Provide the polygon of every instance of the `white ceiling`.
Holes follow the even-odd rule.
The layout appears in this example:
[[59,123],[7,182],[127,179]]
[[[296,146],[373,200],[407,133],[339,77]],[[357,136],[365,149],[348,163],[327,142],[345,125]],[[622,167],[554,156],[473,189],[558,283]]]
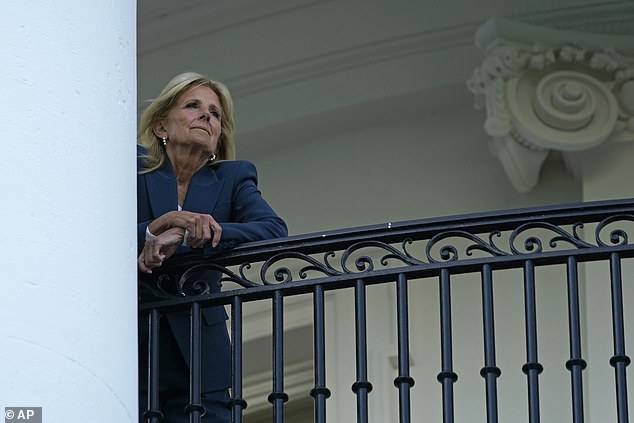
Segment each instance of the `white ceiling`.
[[256,0],[183,0],[176,2],[172,0],[139,0],[138,5],[138,54],[142,55],[148,52],[171,45],[176,42],[208,34],[235,26],[241,25],[292,9],[305,6],[317,0],[279,0],[263,2]]
[[[211,33],[239,25],[247,25],[251,22],[296,9],[325,3],[335,15],[343,2],[323,0],[276,0],[264,2],[257,0],[181,0],[177,2],[170,0],[138,0],[138,54],[141,55],[186,39]],[[526,22],[559,28],[614,34],[634,34],[634,7],[631,1],[529,0],[496,1],[478,2],[485,9],[493,9],[497,11],[494,15],[513,17]],[[454,12],[469,9],[468,5],[475,3],[470,0],[462,0],[462,5],[458,2],[445,2],[451,7],[448,11]],[[435,3],[420,1],[422,11]],[[451,14],[447,14],[446,21],[448,27],[454,22]],[[360,9],[357,19],[362,19],[364,10]],[[407,1],[390,3],[397,6]]]
[[425,0],[398,0],[390,2],[378,0],[209,0],[138,0],[138,78],[139,108],[143,107],[143,100],[154,96],[173,75],[194,69],[228,84],[236,102],[241,146],[249,146],[249,140],[270,136],[266,141],[296,138],[295,133],[313,134],[310,116],[326,116],[345,125],[358,121],[370,110],[378,106],[397,114],[417,113],[427,108],[436,108],[471,100],[464,83],[482,59],[482,53],[474,45],[475,30],[492,16],[504,16],[528,23],[567,30],[627,35],[634,35],[634,1],[536,0]]

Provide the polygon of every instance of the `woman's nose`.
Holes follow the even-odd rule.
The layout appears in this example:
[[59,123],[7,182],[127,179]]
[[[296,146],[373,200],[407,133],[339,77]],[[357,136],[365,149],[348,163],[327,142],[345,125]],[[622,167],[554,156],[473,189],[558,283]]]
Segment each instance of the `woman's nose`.
[[210,120],[210,113],[208,112],[203,112],[199,118],[200,119],[202,119],[208,121]]

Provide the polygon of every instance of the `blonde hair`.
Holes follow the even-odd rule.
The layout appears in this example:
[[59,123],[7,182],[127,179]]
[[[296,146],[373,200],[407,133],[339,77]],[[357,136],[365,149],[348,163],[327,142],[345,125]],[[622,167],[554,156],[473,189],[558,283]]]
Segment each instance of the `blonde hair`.
[[153,99],[141,115],[138,131],[138,144],[145,149],[145,167],[139,173],[150,172],[161,167],[165,160],[166,154],[160,139],[153,133],[153,126],[157,121],[167,118],[169,111],[180,95],[189,89],[201,86],[208,86],[215,92],[219,99],[221,108],[221,134],[218,141],[218,148],[216,154],[216,160],[235,160],[235,146],[233,136],[234,125],[233,110],[233,103],[228,88],[222,83],[212,80],[205,76],[194,72],[188,72],[176,76],[166,85],[157,98]]

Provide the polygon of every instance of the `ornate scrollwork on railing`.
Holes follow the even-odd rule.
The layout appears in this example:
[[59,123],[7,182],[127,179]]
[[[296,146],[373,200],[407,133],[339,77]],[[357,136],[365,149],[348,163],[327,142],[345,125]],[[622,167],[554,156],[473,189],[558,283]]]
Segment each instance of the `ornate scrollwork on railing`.
[[142,277],[139,282],[139,298],[142,303],[151,301],[193,296],[204,295],[219,290],[223,282],[233,282],[245,288],[261,286],[259,284],[252,281],[245,277],[243,273],[239,275],[224,266],[212,263],[205,263],[190,267],[181,274],[176,274],[169,272],[161,274],[152,282]]
[[556,233],[556,236],[548,235],[544,238],[553,237],[548,240],[548,245],[552,248],[556,248],[559,242],[566,242],[578,248],[591,248],[595,246],[584,241],[579,234],[578,230],[583,228],[583,223],[575,223],[572,228],[572,234],[555,225],[545,222],[531,222],[521,225],[512,232],[509,239],[509,243],[512,253],[518,255],[528,253],[539,253],[543,252],[543,243],[542,238],[533,235],[526,238],[524,242],[525,253],[517,248],[515,240],[521,235],[532,229],[540,229]]
[[[331,265],[328,258],[336,255],[331,251],[324,254],[323,263],[308,255],[302,253],[290,252],[278,254],[265,261],[261,268],[260,277],[263,284],[272,286],[273,282],[269,281],[266,276],[269,270],[274,268],[280,261],[290,259],[295,259],[309,264],[300,268],[297,272],[301,279],[306,279],[308,276],[308,272],[317,272],[327,276],[336,276],[342,273]],[[274,269],[273,274],[277,283],[293,282],[292,272],[287,265]]]
[[[388,266],[390,260],[397,260],[407,265],[417,265],[425,263],[415,258],[409,253],[405,247],[406,244],[411,243],[411,239],[405,239],[402,244],[404,252],[399,251],[391,245],[380,241],[365,241],[356,243],[347,248],[343,253],[341,259],[342,270],[346,273],[357,273],[350,270],[348,261],[354,253],[364,248],[374,247],[386,252],[378,260],[383,267]],[[355,259],[354,263],[358,272],[372,272],[375,268],[375,259],[367,255],[363,255]]]
[[609,246],[626,245],[629,243],[629,239],[627,231],[621,227],[613,229],[609,232],[609,238],[610,242],[609,244],[602,241],[601,234],[605,228],[614,223],[627,221],[634,222],[634,215],[626,214],[621,214],[608,217],[599,223],[596,228],[595,234],[597,245],[605,247]]
[[212,290],[210,283],[214,283],[207,280],[203,280],[199,279],[202,271],[208,270],[218,272],[217,284],[222,284],[222,282],[233,282],[245,288],[261,286],[259,284],[248,279],[245,275],[243,270],[247,265],[240,266],[239,275],[227,268],[213,263],[195,265],[182,274],[177,283],[177,291],[179,295],[188,296],[186,288],[191,287],[190,289],[201,291],[197,294],[203,294],[210,293]]
[[509,255],[497,247],[493,241],[493,237],[500,237],[502,232],[494,231],[488,234],[488,242],[477,236],[468,232],[460,230],[452,230],[440,233],[431,238],[426,247],[426,256],[430,263],[435,263],[459,260],[458,248],[454,245],[445,245],[439,248],[440,260],[435,259],[432,255],[432,251],[440,241],[450,238],[456,238],[474,242],[465,248],[465,256],[472,256],[474,251],[480,251],[488,253],[495,256]]
[[[208,294],[219,290],[219,285],[228,282],[247,288],[290,283],[301,280],[366,274],[380,270],[416,266],[425,266],[483,258],[473,255],[478,252],[488,257],[498,257],[532,255],[553,251],[563,252],[575,249],[591,249],[628,246],[634,238],[634,214],[620,213],[593,223],[586,229],[583,223],[557,225],[544,220],[526,222],[514,227],[486,232],[472,232],[462,229],[443,230],[430,237],[425,244],[425,239],[414,239],[409,235],[399,243],[387,243],[381,240],[382,234],[377,234],[378,239],[356,242],[338,251],[329,250],[311,255],[292,251],[278,253],[263,261],[249,262],[230,268],[214,263],[205,263],[192,266],[178,276],[172,271],[158,277],[154,286],[150,288],[151,298],[160,299]],[[424,246],[424,258],[418,258],[407,248],[416,242]]]

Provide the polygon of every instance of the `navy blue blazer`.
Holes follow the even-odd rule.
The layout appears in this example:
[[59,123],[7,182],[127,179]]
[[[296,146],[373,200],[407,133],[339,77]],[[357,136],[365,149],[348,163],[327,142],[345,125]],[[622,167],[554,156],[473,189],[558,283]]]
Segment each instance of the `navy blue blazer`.
[[[247,161],[223,161],[204,167],[193,176],[182,209],[188,211],[212,215],[222,228],[221,240],[215,250],[224,250],[241,243],[287,236],[286,224],[263,199],[257,187],[257,173],[254,165]],[[202,349],[202,370],[201,387],[203,392],[225,389],[231,385],[230,346],[225,322],[227,317],[223,307],[210,307],[202,310],[203,320],[201,337]],[[167,158],[160,169],[137,176],[138,252],[144,247],[146,226],[154,219],[170,211],[177,210],[177,185],[171,164]],[[167,314],[167,320],[185,360],[189,362],[189,314],[184,312]],[[203,270],[202,275],[214,289],[219,289],[217,272]],[[142,321],[139,331],[141,339],[147,336],[147,325]],[[143,150],[139,150],[138,167],[143,169]],[[180,247],[176,254],[192,251],[187,247]]]

